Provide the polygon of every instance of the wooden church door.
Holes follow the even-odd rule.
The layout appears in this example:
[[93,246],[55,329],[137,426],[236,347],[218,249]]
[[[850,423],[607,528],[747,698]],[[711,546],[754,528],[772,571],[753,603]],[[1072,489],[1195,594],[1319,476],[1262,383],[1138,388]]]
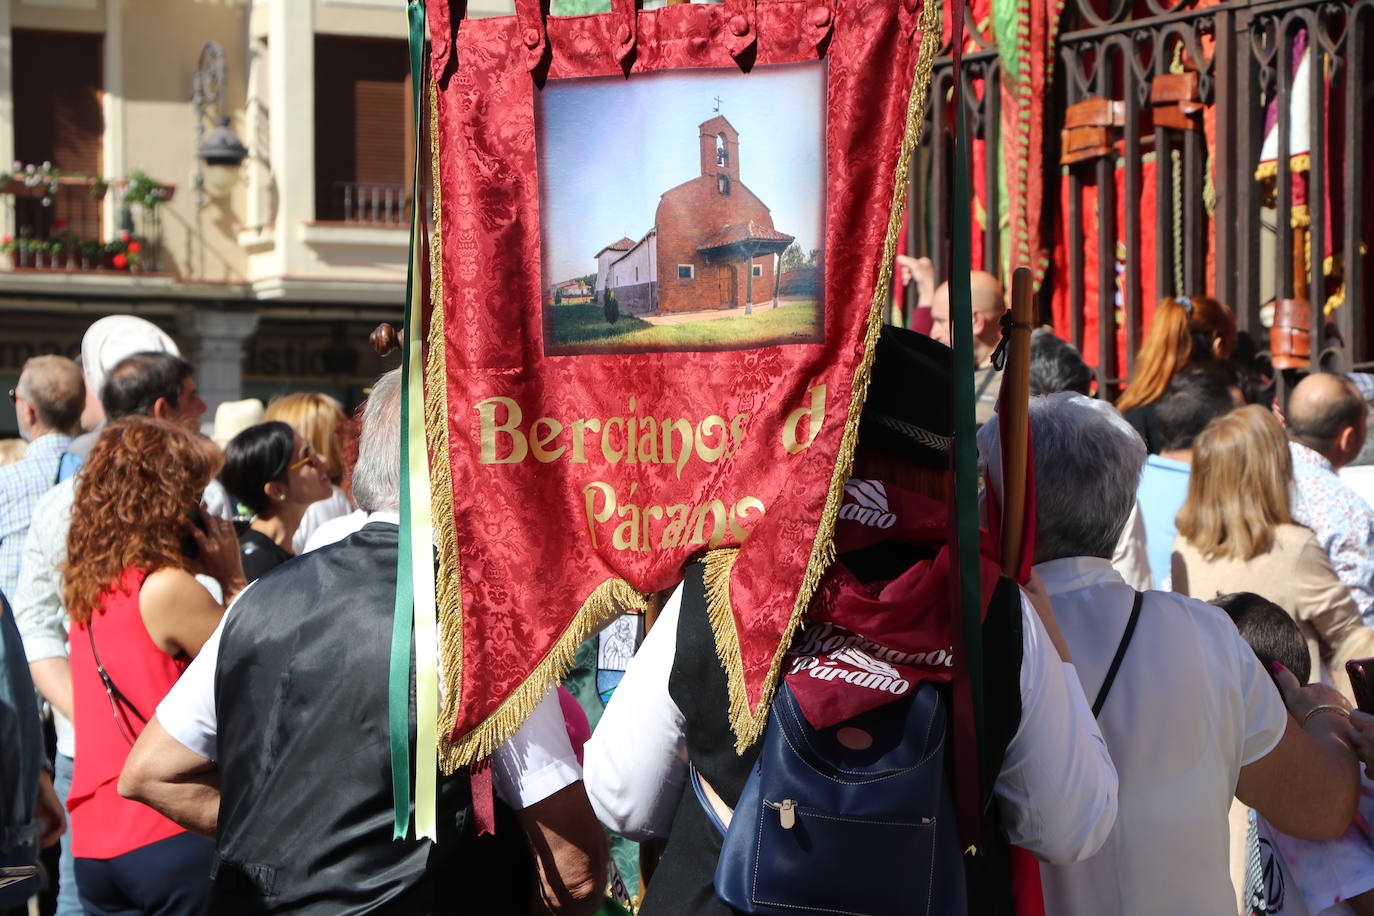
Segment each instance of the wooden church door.
[[737,294],[736,271],[732,265],[723,264],[718,266],[716,272],[719,291],[719,299],[718,308],[723,310],[737,307]]

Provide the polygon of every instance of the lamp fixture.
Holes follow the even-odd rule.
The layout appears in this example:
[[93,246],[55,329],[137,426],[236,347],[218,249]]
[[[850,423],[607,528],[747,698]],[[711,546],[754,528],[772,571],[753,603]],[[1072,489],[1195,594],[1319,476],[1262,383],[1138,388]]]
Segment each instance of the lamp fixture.
[[[248,149],[229,127],[229,118],[223,110],[223,91],[226,78],[226,63],[223,50],[217,42],[209,41],[202,47],[195,75],[192,102],[196,123],[196,174],[194,182],[197,206],[203,205],[207,196],[221,198],[228,195],[237,181],[240,167],[248,155]],[[207,133],[207,122],[214,125]]]

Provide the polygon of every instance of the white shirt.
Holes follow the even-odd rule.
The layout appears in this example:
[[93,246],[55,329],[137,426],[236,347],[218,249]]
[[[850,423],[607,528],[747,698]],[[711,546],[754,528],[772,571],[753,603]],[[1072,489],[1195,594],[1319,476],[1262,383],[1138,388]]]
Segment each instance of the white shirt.
[[[1061,663],[1038,616],[1023,599],[1023,660],[1020,673],[1022,716],[995,787],[1008,839],[1049,861],[1074,862],[1094,854],[1115,821],[1117,784],[1115,772],[1072,665]],[[668,834],[688,770],[683,716],[667,689],[674,656],[682,587],[678,587],[633,659],[584,751],[587,793],[600,819],[607,826],[635,840]]]
[[292,551],[296,554],[303,553],[308,549],[306,545],[313,533],[323,524],[347,516],[354,512],[354,507],[342,489],[337,486],[332,486],[330,496],[309,505],[292,539]]
[[1113,567],[1131,587],[1144,590],[1150,589],[1153,584],[1152,572],[1149,560],[1145,529],[1138,502],[1133,502],[1131,510],[1114,551],[1111,562]]
[[1374,507],[1374,465],[1366,465],[1354,466],[1348,465],[1341,468],[1336,472],[1341,481],[1369,504]]
[[[1228,812],[1241,768],[1272,752],[1283,735],[1289,716],[1273,683],[1223,610],[1178,594],[1147,591],[1139,622],[1099,720],[1120,779],[1120,810],[1117,822],[1097,856],[1070,867],[1041,865],[1046,914],[1110,913],[1121,916],[1170,913],[1223,914],[1235,912],[1236,900],[1228,872]],[[1088,696],[1095,698],[1122,637],[1135,594],[1103,558],[1066,558],[1037,565]]]
[[[496,793],[514,809],[524,809],[581,779],[582,772],[572,748],[556,694],[549,692],[515,734],[492,755],[493,782]],[[208,760],[216,760],[217,726],[214,686],[219,648],[224,622],[237,604],[252,589],[252,584],[239,594],[195,659],[156,708],[157,718],[168,734],[190,750]],[[370,515],[368,521],[398,522],[398,514],[381,512]]]
[[336,542],[356,532],[366,524],[369,514],[366,510],[358,509],[348,514],[323,522],[308,536],[298,553],[305,553]]

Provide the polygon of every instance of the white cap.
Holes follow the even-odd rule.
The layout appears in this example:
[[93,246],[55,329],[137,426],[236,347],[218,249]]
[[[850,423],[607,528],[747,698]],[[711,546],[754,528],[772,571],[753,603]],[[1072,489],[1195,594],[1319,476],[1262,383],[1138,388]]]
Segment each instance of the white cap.
[[263,422],[265,418],[265,410],[262,401],[254,398],[244,400],[221,402],[216,409],[211,439],[223,449],[230,440],[245,429]]
[[132,315],[113,315],[99,319],[89,327],[82,340],[81,361],[88,385],[98,400],[107,377],[116,365],[129,356],[141,352],[164,352],[180,357],[178,346],[166,333],[149,321]]

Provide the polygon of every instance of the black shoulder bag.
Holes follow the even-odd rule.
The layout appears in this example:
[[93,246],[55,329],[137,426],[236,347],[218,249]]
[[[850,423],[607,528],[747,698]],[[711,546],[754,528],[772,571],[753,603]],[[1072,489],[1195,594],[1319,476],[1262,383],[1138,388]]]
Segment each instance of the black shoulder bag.
[[116,686],[103,666],[97,651],[93,631],[94,613],[87,623],[87,629],[96,670],[102,682],[109,700],[116,723],[123,737],[132,747],[137,737],[134,725],[129,719],[125,709],[131,712],[141,725],[146,726],[148,720],[139,710],[133,702]]
[[1117,675],[1138,622],[1144,593],[1136,590],[1133,606],[1120,642],[1092,707],[1092,712],[1095,718],[1099,716],[1107,697]]

